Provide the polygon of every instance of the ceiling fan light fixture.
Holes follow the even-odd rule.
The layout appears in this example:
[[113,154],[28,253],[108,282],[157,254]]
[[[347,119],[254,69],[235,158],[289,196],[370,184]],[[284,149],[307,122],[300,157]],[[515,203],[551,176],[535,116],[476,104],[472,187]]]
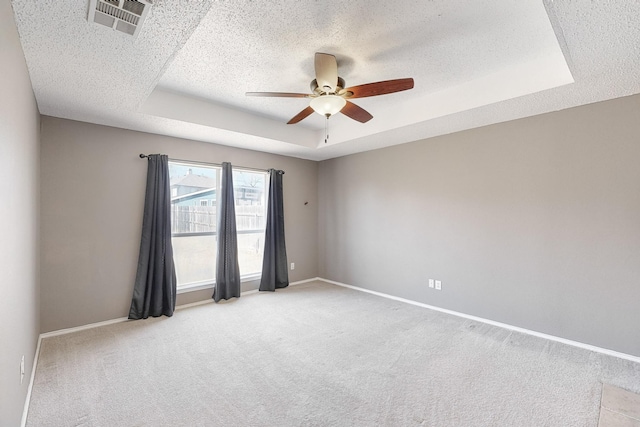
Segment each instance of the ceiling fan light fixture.
[[324,116],[330,116],[339,112],[346,104],[346,100],[340,96],[336,95],[324,95],[314,98],[310,102],[310,106],[315,112]]

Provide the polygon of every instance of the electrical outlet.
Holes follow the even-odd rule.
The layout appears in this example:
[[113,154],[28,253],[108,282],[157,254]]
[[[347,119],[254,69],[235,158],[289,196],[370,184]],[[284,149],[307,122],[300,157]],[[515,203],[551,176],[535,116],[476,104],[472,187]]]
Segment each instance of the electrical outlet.
[[291,270],[295,270],[295,264],[293,261],[291,264]]
[[25,370],[24,361],[24,354],[21,359],[20,367],[21,381],[21,385],[23,382]]
[[430,279],[429,278],[428,283],[429,288],[434,288],[434,279]]
[[436,280],[435,283],[435,289],[437,290],[441,290],[441,282],[440,280]]

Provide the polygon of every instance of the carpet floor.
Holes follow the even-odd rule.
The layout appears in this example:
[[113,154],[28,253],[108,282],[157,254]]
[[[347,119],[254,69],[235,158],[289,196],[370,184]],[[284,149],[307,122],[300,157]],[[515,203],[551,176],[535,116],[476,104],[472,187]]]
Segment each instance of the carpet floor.
[[26,426],[435,426],[598,426],[602,382],[640,393],[640,364],[325,283],[312,282],[269,293],[250,294],[226,303],[201,305],[178,310],[173,317],[124,322],[43,339],[31,397]]

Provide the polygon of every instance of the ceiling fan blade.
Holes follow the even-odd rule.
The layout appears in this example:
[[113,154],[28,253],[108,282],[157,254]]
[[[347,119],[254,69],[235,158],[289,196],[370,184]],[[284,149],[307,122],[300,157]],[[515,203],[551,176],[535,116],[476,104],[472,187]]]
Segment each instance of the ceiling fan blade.
[[334,55],[322,53],[315,53],[315,70],[317,85],[324,92],[335,92],[338,81],[337,61]]
[[294,124],[299,122],[304,119],[310,115],[315,111],[309,106],[303,110],[291,119],[287,124]]
[[307,98],[313,96],[310,94],[294,93],[272,92],[246,92],[245,94],[246,96],[269,97],[280,97],[301,98]]
[[340,112],[353,119],[359,122],[364,123],[368,121],[374,117],[371,114],[362,108],[351,102],[347,101],[345,105]]
[[[340,92],[347,98],[359,98],[394,93],[414,88],[414,82],[413,78],[405,78],[403,79],[397,79],[365,84],[344,89]],[[349,92],[352,93],[350,96]]]

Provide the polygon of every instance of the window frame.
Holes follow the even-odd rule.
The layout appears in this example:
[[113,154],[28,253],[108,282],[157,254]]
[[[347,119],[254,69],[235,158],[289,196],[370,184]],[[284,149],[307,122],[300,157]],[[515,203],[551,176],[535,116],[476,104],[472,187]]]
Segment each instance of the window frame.
[[[264,196],[264,228],[260,229],[242,230],[237,230],[237,235],[246,234],[254,234],[258,232],[266,233],[266,222],[268,199],[268,185],[269,173],[266,171],[258,170],[250,168],[234,167],[232,172],[237,173],[244,172],[260,174],[264,175],[264,186],[263,190]],[[175,160],[169,160],[169,165],[173,164],[181,166],[187,166],[214,169],[216,177],[216,195],[219,194],[221,182],[221,175],[222,167],[218,165],[205,163]],[[183,285],[177,285],[177,294],[196,291],[200,290],[213,289],[215,285],[215,276],[214,278],[195,282],[187,283]],[[172,240],[177,237],[208,236],[217,236],[217,229],[216,231],[200,232],[171,233]],[[242,283],[259,279],[261,276],[261,272],[254,272],[240,276]],[[209,206],[217,206],[213,199],[207,201]],[[235,179],[234,182],[234,205],[238,206],[235,196]],[[173,214],[171,221],[173,225]],[[264,247],[262,253],[264,255]],[[216,196],[215,200],[219,199]],[[172,193],[171,197],[174,197]]]

